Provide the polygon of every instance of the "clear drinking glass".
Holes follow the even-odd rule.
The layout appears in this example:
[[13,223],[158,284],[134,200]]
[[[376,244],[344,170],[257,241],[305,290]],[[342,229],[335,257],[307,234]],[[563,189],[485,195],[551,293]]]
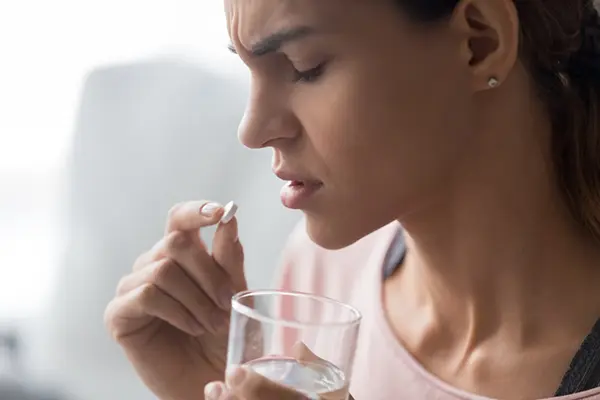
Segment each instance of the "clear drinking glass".
[[351,375],[361,318],[360,313],[353,307],[331,299],[308,294],[300,293],[263,290],[265,291],[248,291],[237,294],[233,299],[228,351],[228,366],[244,365],[274,381],[292,388],[314,399],[348,400],[349,379]]

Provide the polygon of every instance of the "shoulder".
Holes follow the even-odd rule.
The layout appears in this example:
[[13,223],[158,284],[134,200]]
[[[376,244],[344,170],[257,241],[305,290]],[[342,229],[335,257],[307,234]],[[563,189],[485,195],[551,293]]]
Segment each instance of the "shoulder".
[[281,289],[306,292],[325,295],[329,295],[338,287],[351,283],[357,277],[358,273],[366,268],[377,268],[381,265],[373,265],[375,260],[383,257],[391,241],[400,229],[400,225],[396,222],[387,225],[361,239],[348,247],[338,250],[327,250],[317,245],[311,240],[306,232],[304,221],[301,221],[295,228],[289,237],[282,256],[278,277],[277,287]]

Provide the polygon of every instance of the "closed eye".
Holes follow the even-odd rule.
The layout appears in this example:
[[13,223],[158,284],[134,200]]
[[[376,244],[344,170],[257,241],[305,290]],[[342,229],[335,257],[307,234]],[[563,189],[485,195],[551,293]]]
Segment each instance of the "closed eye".
[[325,63],[322,63],[317,66],[308,70],[302,71],[294,69],[294,82],[313,83],[321,77],[324,71]]

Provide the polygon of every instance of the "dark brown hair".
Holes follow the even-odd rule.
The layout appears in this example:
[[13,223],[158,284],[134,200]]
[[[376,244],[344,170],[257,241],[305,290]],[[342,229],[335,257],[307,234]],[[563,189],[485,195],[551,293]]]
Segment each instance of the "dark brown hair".
[[[552,148],[555,173],[566,201],[575,219],[589,230],[600,241],[600,19],[593,0],[514,0],[520,18],[521,56],[534,80],[540,97],[546,106],[553,126]],[[414,18],[426,22],[433,22],[449,16],[460,0],[395,0],[402,9]]]

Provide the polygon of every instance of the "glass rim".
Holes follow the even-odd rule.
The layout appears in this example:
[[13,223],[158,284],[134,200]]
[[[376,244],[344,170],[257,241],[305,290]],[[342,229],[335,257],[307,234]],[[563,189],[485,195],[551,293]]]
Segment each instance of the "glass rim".
[[[324,296],[296,291],[270,290],[247,290],[235,294],[232,298],[232,310],[258,321],[291,328],[300,329],[308,327],[336,328],[349,327],[360,325],[362,319],[362,315],[358,309],[352,306],[337,300]],[[244,305],[239,301],[245,298],[260,296],[263,295],[271,295],[288,296],[292,297],[310,299],[340,307],[349,311],[354,316],[347,321],[341,322],[303,322],[282,318],[274,318],[264,314],[251,307]]]

